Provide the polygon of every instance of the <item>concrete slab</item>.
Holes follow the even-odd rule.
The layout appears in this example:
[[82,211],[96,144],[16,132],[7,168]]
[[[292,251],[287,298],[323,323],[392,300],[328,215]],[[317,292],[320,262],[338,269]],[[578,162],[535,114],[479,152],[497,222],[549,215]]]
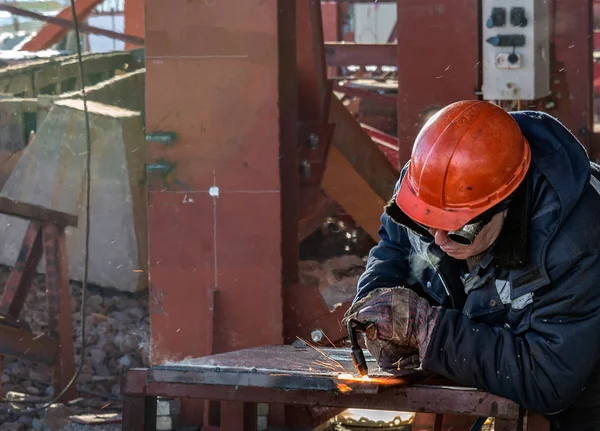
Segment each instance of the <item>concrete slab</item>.
[[[144,181],[145,146],[141,113],[88,101],[92,139],[90,251],[89,281],[93,284],[133,292],[147,287],[147,272],[146,199]],[[31,144],[26,147],[13,172],[0,192],[4,196],[79,215],[79,228],[67,230],[67,240],[70,275],[71,279],[82,280],[83,268],[85,230],[85,171],[86,147],[83,102],[79,100],[63,100],[55,103]],[[28,222],[12,217],[0,215],[0,264],[13,266]]]

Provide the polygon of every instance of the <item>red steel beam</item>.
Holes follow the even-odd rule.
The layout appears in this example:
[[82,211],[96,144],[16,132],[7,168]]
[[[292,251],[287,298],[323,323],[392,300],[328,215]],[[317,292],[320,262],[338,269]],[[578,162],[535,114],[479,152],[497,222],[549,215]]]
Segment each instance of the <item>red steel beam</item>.
[[[10,5],[1,4],[0,7],[0,11],[5,11],[17,16],[25,17],[49,23],[70,30],[74,28],[74,24],[72,20],[46,16],[41,14]],[[88,33],[102,35],[117,40],[121,40],[134,45],[143,46],[144,42],[143,38],[138,37],[83,24],[79,24],[79,30],[83,33]]]
[[[52,46],[57,43],[66,35],[67,31],[64,27],[53,24],[47,24],[29,41],[23,45],[22,50],[34,52],[50,48]],[[81,22],[89,15],[98,4],[102,3],[103,0],[75,0],[75,9],[78,18]],[[70,6],[63,9],[57,16],[57,18],[65,20],[72,20],[72,11]]]
[[381,94],[377,92],[364,88],[357,87],[353,87],[349,85],[341,85],[337,87],[336,86],[335,91],[343,93],[349,97],[358,97],[358,98],[371,100],[383,106],[391,107],[395,107],[397,103],[397,98],[395,94],[389,95]]
[[386,65],[396,65],[397,61],[397,49],[396,44],[361,44],[342,42],[327,42],[325,45],[325,54],[328,67],[329,66],[371,65],[379,66]]

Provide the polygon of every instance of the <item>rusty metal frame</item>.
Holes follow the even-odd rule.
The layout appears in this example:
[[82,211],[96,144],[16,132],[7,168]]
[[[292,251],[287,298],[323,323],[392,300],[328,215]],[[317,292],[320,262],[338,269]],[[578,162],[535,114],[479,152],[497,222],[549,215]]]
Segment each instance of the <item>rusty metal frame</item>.
[[396,65],[397,61],[397,46],[395,43],[369,44],[340,42],[327,42],[325,45],[325,53],[328,66],[372,65],[377,66],[383,66],[387,65],[392,66]]
[[[531,428],[526,418],[531,417],[512,401],[481,391],[456,387],[413,385],[376,393],[351,393],[344,394],[332,391],[290,389],[286,387],[251,387],[244,383],[245,379],[240,379],[235,385],[225,384],[221,381],[218,373],[203,383],[167,383],[152,380],[150,369],[130,369],[123,378],[121,385],[123,404],[123,428],[135,431],[155,431],[155,417],[148,413],[154,411],[157,396],[221,400],[246,405],[249,412],[253,412],[256,403],[307,405],[315,405],[342,408],[353,408],[463,414],[500,418],[498,422],[508,429],[521,429],[529,431],[540,431],[549,429],[547,422]],[[254,430],[256,425],[256,414],[240,415],[232,426],[229,422],[222,422],[221,431],[235,431]]]
[[[334,128],[328,119],[332,95],[332,82],[327,80],[327,69],[323,44],[322,10],[320,2],[301,0],[296,2],[295,12],[297,85],[297,139],[296,162],[298,167],[293,174],[300,172],[298,192],[295,197],[298,201],[297,223],[301,224],[298,231],[304,231],[307,225],[318,225],[320,220],[326,216],[329,206],[329,201],[322,193],[320,188]],[[289,190],[285,193],[294,193],[293,189]]]
[[358,97],[358,98],[371,100],[383,106],[391,107],[392,108],[396,106],[397,102],[397,95],[389,95],[381,94],[371,90],[363,88],[350,86],[346,83],[342,83],[337,88],[336,86],[336,91],[343,92],[346,96],[351,97]]

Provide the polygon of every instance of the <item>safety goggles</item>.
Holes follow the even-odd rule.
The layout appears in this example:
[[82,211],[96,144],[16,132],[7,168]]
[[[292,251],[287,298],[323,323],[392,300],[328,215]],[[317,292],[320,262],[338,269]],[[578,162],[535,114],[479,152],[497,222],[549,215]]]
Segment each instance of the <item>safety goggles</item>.
[[[462,245],[472,245],[474,242],[477,236],[492,219],[497,214],[507,210],[512,200],[512,196],[511,196],[483,213],[466,224],[458,230],[450,231],[447,234],[448,238],[452,241]],[[430,228],[415,221],[415,223],[425,230],[429,231]]]

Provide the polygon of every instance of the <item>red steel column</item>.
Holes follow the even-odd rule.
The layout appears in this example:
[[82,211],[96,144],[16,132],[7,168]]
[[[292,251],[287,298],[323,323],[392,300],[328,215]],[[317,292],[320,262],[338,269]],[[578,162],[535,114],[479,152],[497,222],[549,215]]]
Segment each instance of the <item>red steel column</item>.
[[[144,31],[145,27],[144,23],[145,17],[145,0],[126,0],[124,7],[124,20],[125,22],[124,33],[133,36],[144,37]],[[125,48],[126,50],[138,48],[139,47],[130,43],[126,43]]]
[[424,117],[430,109],[437,109],[458,100],[476,98],[475,92],[479,89],[479,35],[478,2],[471,0],[454,0],[447,2],[436,0],[397,0],[398,12],[397,28],[398,50],[398,120],[399,158],[401,167],[410,157],[413,142],[424,121]]
[[553,40],[554,54],[551,73],[554,108],[548,108],[548,112],[558,117],[582,143],[586,148],[590,149],[593,130],[593,5],[592,0],[554,0],[550,3],[553,9],[551,13],[553,29]]
[[[151,321],[151,359],[154,364],[265,344],[282,343],[280,157],[278,24],[279,2],[275,0],[197,0],[181,2],[146,0],[146,96],[147,134],[161,134],[148,144],[150,305]],[[185,403],[183,411],[186,424],[199,424],[202,419],[201,405]],[[177,138],[172,142],[166,132],[174,132]]]

